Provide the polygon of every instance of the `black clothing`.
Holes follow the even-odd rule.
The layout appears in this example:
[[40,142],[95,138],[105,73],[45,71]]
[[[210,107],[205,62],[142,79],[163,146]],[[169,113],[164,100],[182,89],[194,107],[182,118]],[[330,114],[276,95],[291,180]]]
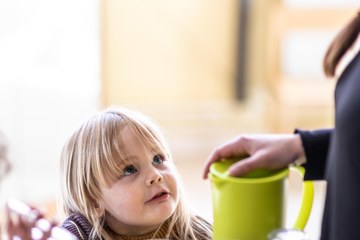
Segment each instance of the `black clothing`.
[[360,53],[358,53],[346,68],[338,80],[335,91],[335,128],[312,131],[307,131],[297,130],[296,132],[301,136],[307,160],[305,167],[306,168],[305,179],[325,179],[327,182],[327,191],[322,226],[321,240],[349,240],[360,239],[360,225],[359,221],[360,213]]

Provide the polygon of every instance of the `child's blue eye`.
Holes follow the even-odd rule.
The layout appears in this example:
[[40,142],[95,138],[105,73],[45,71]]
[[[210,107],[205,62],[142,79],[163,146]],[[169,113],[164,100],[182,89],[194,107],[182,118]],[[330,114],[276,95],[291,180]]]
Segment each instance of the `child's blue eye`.
[[137,171],[137,169],[132,165],[128,166],[126,166],[123,171],[123,175],[126,176],[128,176],[136,173]]
[[162,156],[158,154],[157,156],[156,154],[153,158],[154,165],[155,164],[161,164],[165,161],[164,160]]

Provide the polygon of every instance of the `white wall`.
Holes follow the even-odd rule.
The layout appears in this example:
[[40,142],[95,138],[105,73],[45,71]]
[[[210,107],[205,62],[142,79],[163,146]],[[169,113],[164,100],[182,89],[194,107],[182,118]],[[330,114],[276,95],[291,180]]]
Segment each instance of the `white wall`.
[[10,159],[13,164],[13,170],[0,187],[0,203],[3,204],[7,197],[12,196],[30,202],[42,202],[52,200],[59,191],[58,186],[58,161],[62,146],[75,127],[86,117],[98,109],[99,101],[99,88],[100,84],[99,63],[99,4],[97,0],[67,0],[59,1],[37,0],[0,0],[0,128],[7,137],[10,146],[9,155]]

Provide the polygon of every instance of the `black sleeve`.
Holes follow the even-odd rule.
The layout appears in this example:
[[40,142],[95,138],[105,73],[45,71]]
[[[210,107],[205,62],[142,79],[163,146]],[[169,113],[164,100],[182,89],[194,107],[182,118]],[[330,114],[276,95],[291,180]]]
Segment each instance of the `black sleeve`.
[[330,144],[330,140],[333,130],[334,129],[321,129],[312,131],[308,131],[297,129],[296,128],[295,133],[300,135],[305,152],[306,162],[303,166],[306,168],[304,180],[323,180],[325,177],[325,171],[328,152]]

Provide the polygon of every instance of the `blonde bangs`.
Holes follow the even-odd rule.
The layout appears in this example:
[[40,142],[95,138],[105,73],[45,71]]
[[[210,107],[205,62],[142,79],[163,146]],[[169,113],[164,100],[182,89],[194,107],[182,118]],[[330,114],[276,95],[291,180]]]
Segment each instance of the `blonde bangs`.
[[151,121],[144,116],[134,112],[129,112],[127,109],[127,112],[117,111],[106,111],[91,119],[81,132],[88,134],[82,139],[86,139],[86,143],[79,149],[83,149],[85,155],[88,162],[86,180],[88,187],[93,183],[99,186],[108,186],[123,173],[123,166],[131,163],[127,153],[123,151],[126,139],[122,135],[123,129],[128,126],[140,143],[156,152],[165,154],[167,158],[171,158],[169,152],[168,148],[160,131]]
[[149,126],[144,125],[140,124],[137,122],[130,121],[128,124],[132,132],[134,137],[138,139],[139,144],[141,144],[147,148],[152,150],[155,153],[161,153],[167,157],[168,158],[170,157],[169,150],[168,150],[166,145],[161,140],[162,138],[158,135],[154,129],[149,128]]
[[99,115],[95,121],[97,126],[95,128],[97,133],[93,134],[94,145],[91,147],[97,151],[89,149],[89,152],[96,153],[91,158],[90,162],[92,162],[92,181],[97,181],[99,186],[105,187],[109,187],[113,181],[114,181],[121,175],[123,170],[122,168],[123,164],[129,164],[130,162],[123,150],[124,140],[121,133],[127,124],[125,119],[117,114],[113,113],[105,112]]

